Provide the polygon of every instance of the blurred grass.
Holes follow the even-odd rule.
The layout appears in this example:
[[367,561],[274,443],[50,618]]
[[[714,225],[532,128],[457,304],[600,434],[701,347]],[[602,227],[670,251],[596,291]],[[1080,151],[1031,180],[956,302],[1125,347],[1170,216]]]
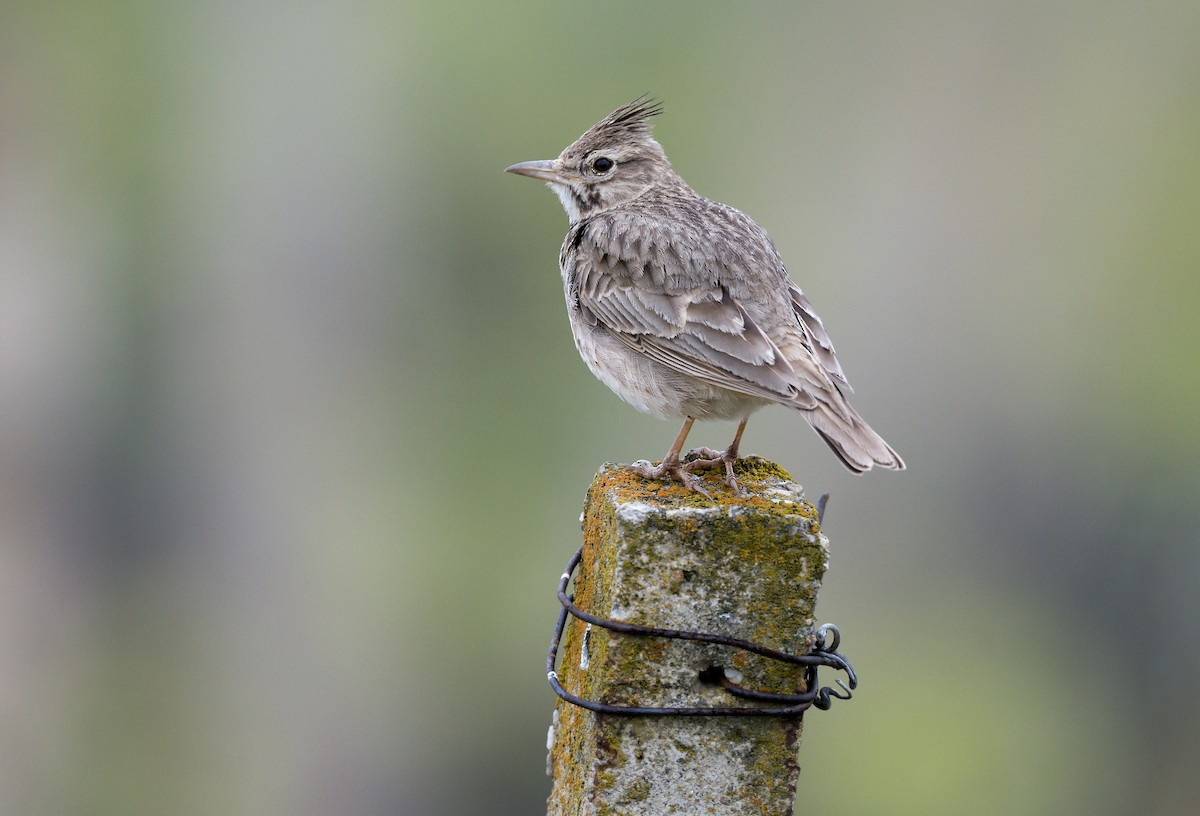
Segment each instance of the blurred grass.
[[[796,415],[766,410],[749,425],[745,449],[779,460],[816,494],[829,489],[833,557],[820,615],[839,624],[864,682],[859,696],[806,722],[800,796],[823,813],[1186,813],[1200,801],[1191,763],[1200,753],[1200,645],[1197,380],[1200,183],[1200,11],[1191,3],[800,5],[787,3],[421,4],[14,2],[0,9],[0,604],[0,813],[527,813],[542,808],[544,737],[552,701],[540,669],[554,608],[552,582],[577,541],[581,494],[601,462],[660,456],[676,429],[626,408],[585,372],[570,343],[554,260],[566,222],[552,194],[500,172],[514,161],[551,157],[598,117],[645,91],[667,102],[656,131],[679,170],[699,191],[743,209],[765,225],[832,332],[864,413],[910,461],[904,476],[848,477]],[[695,444],[725,444],[729,426],[699,426]]]

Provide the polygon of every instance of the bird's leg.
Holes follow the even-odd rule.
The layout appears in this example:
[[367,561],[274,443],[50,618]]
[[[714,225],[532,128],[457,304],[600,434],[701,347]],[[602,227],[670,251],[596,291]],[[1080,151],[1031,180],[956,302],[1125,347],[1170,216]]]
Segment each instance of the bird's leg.
[[725,472],[725,481],[734,493],[740,496],[745,496],[745,491],[737,482],[734,475],[734,464],[738,457],[738,451],[742,435],[749,417],[741,419],[737,427],[733,440],[728,448],[722,452],[707,448],[700,448],[695,451],[701,458],[694,459],[682,465],[682,469],[689,472],[693,470],[712,468],[723,464]]
[[711,495],[701,486],[699,478],[689,472],[682,466],[679,453],[695,420],[691,417],[687,417],[675,440],[660,464],[656,466],[645,460],[633,463],[632,468],[644,478],[659,479],[664,477],[677,479],[686,487],[711,499]]

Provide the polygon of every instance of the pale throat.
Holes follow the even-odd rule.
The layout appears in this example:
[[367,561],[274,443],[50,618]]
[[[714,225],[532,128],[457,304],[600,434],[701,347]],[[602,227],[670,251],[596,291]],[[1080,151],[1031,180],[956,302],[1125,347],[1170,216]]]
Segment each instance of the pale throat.
[[[609,199],[605,200],[596,189],[589,191],[587,212],[591,214],[633,201],[654,188],[651,183],[639,187],[629,186],[622,190],[611,190]],[[580,206],[580,193],[569,185],[556,182],[548,182],[547,186],[556,194],[568,216],[570,224],[578,223],[583,217],[584,211]],[[618,202],[612,196],[624,195]]]
[[547,184],[558,197],[562,205],[568,216],[569,222],[573,224],[579,221],[582,217],[574,191],[567,185],[552,182]]

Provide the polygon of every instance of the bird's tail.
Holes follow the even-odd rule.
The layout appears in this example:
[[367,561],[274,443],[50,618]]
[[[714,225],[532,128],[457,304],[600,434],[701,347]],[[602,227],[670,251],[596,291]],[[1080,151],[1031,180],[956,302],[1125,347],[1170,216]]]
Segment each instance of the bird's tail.
[[893,448],[877,433],[871,428],[844,398],[838,398],[831,403],[819,402],[815,408],[804,411],[810,424],[851,471],[860,473],[875,467],[897,470],[905,469],[905,463]]

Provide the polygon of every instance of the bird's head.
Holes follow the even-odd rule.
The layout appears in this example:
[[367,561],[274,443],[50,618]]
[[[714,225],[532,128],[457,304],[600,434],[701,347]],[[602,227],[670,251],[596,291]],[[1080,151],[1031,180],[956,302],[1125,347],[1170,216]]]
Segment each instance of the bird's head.
[[524,162],[508,167],[505,171],[546,181],[559,197],[572,224],[591,214],[620,206],[642,195],[649,189],[678,179],[660,145],[651,135],[650,117],[660,114],[663,106],[655,100],[644,96],[619,108],[591,127],[555,159]]

